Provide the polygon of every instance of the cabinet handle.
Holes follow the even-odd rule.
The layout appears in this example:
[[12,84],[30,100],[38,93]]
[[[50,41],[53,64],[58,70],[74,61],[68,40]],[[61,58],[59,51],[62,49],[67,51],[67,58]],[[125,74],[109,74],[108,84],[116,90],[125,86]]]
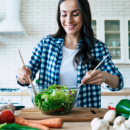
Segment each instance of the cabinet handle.
[[115,104],[111,102],[110,102],[109,104]]

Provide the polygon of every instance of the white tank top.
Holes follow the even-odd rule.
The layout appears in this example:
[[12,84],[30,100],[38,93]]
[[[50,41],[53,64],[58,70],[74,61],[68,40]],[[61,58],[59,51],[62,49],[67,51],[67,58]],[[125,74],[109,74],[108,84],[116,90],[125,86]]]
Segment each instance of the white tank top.
[[77,86],[77,70],[74,69],[73,64],[73,59],[75,55],[78,51],[78,49],[75,50],[69,49],[64,46],[62,46],[62,60],[60,68],[59,79],[59,85],[64,85],[68,87],[69,89],[69,86]]

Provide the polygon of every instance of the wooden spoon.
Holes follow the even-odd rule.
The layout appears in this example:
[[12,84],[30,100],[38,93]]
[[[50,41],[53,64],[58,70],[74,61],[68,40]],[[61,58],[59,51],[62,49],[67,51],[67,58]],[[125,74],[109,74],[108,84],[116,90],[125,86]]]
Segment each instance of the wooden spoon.
[[[97,65],[91,73],[98,68],[101,64],[109,55],[109,54]],[[78,88],[82,85],[84,84],[81,83],[78,87]]]
[[[33,89],[34,94],[36,97],[37,94],[34,86],[29,76],[28,78]],[[19,55],[24,66],[25,66],[25,64],[21,54],[19,49],[18,48]]]

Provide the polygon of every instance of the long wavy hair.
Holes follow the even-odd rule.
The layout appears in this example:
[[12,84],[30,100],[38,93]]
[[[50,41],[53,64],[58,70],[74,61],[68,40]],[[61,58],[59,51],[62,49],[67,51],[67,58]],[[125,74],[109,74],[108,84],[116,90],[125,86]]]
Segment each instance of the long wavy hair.
[[[93,69],[98,63],[99,61],[94,58],[91,54],[92,45],[95,43],[93,42],[97,40],[94,36],[94,35],[91,25],[92,20],[90,6],[88,0],[77,0],[78,5],[80,12],[82,16],[83,24],[81,30],[81,34],[80,32],[81,36],[82,40],[83,40],[81,50],[80,48],[78,52],[75,56],[73,62],[74,67],[77,68],[78,64],[79,64],[81,59],[80,57],[83,56],[82,63],[82,64],[91,62],[92,64],[91,68],[88,69]],[[64,29],[61,24],[60,17],[60,6],[63,1],[66,1],[64,0],[59,0],[57,11],[57,17],[58,29],[56,33],[49,36],[51,36],[55,38],[62,37],[60,36],[65,36],[66,33]]]

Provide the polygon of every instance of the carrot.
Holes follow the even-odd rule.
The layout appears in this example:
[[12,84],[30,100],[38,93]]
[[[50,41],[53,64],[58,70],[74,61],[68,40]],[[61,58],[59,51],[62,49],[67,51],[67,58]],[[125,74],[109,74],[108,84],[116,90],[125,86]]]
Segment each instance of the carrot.
[[18,117],[15,119],[15,123],[20,125],[27,126],[39,129],[45,130],[49,130],[51,129],[43,125],[34,123],[25,119],[21,118],[22,117]]
[[38,120],[28,120],[31,121],[34,123],[40,124],[48,127],[55,128],[61,128],[63,124],[63,122],[61,118],[55,118],[53,119]]

